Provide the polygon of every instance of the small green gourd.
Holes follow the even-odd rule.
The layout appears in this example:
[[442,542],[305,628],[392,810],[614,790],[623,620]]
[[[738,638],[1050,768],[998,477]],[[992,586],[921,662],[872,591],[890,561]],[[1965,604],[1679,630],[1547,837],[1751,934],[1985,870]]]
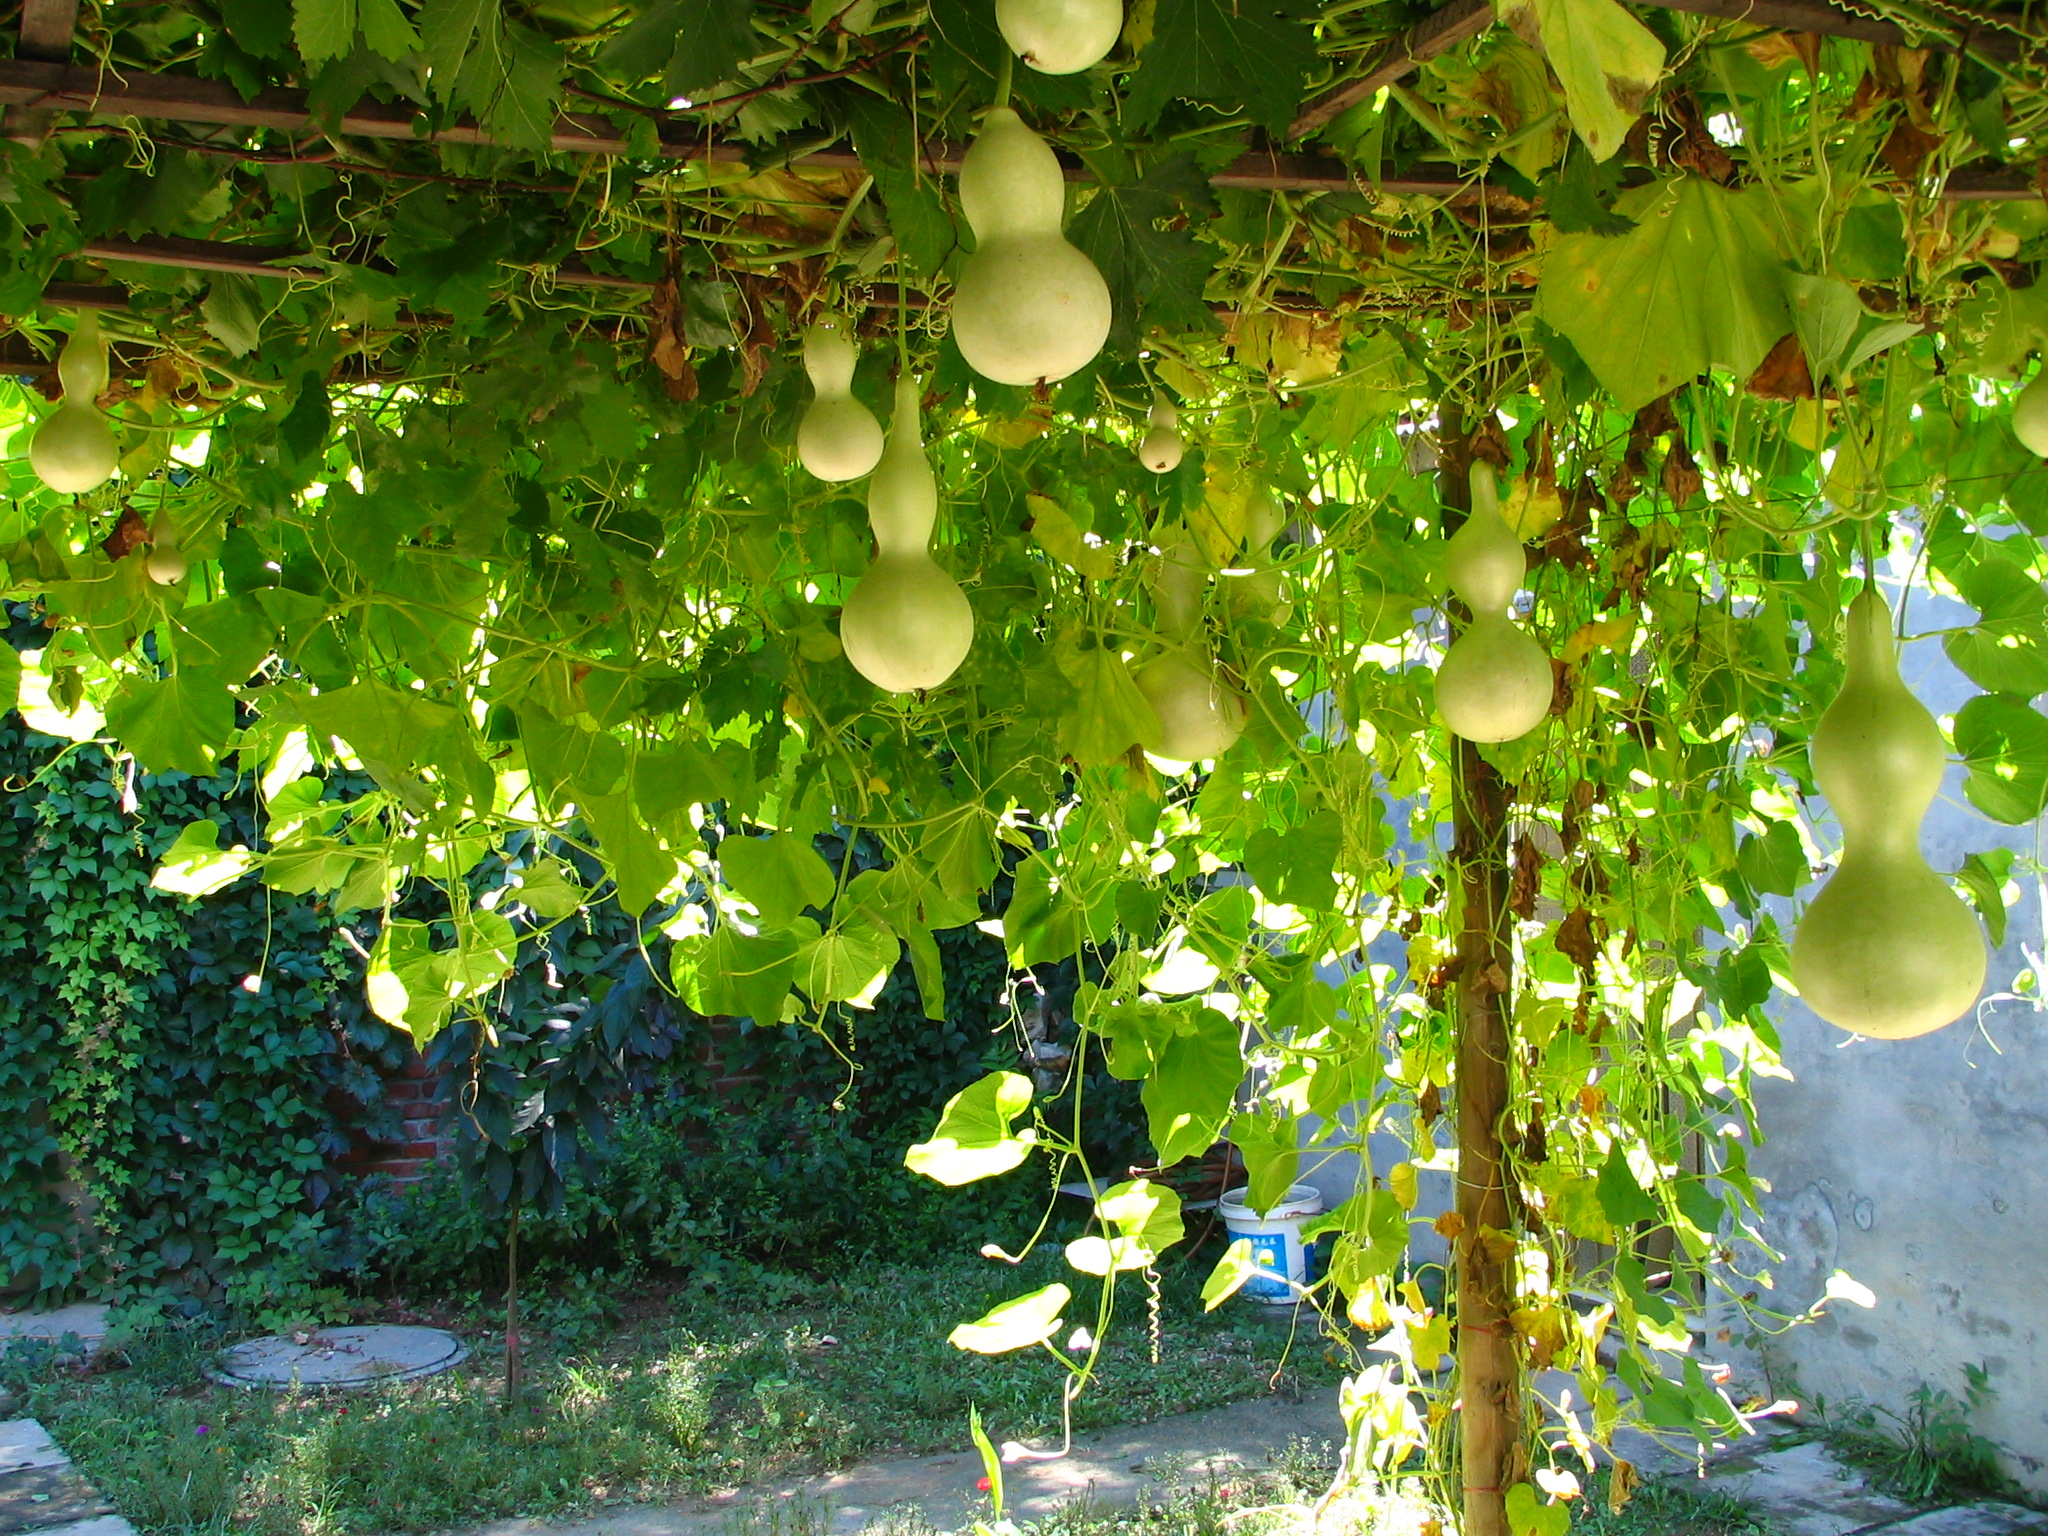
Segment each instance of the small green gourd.
[[827,314],[805,331],[803,361],[814,388],[814,398],[799,423],[796,441],[799,461],[814,477],[829,482],[847,482],[873,471],[883,452],[883,433],[872,412],[851,393],[859,353],[842,317]]
[[183,580],[189,569],[189,561],[177,537],[176,529],[168,513],[160,512],[150,528],[149,550],[145,560],[145,571],[151,580],[160,585],[174,585]]
[[2011,418],[2012,430],[2022,445],[2039,456],[2048,457],[2048,364],[2020,393],[2014,401]]
[[878,552],[875,561],[848,596],[841,614],[840,639],[849,662],[865,677],[887,691],[903,693],[936,687],[952,675],[969,651],[973,636],[973,613],[961,588],[931,557],[929,545],[938,510],[937,484],[920,438],[918,382],[906,371],[897,383],[895,409],[885,447],[869,486],[868,509]]
[[1155,391],[1148,415],[1148,429],[1138,448],[1138,458],[1145,467],[1156,474],[1168,473],[1180,464],[1184,454],[1184,443],[1177,430],[1177,412],[1162,392]]
[[1231,746],[1243,730],[1248,713],[1245,699],[1222,681],[1201,629],[1202,590],[1208,575],[1197,546],[1185,533],[1165,544],[1149,577],[1164,647],[1136,671],[1136,686],[1152,707],[1160,728],[1143,741],[1143,746],[1158,757],[1180,762],[1197,762],[1217,757]]
[[1983,935],[1974,914],[1920,854],[1920,824],[1939,789],[1946,763],[1946,746],[1932,716],[1900,679],[1888,603],[1875,589],[1867,589],[1851,604],[1846,623],[1845,675],[1841,690],[1814,728],[1809,749],[1813,777],[1841,823],[1844,847],[1839,865],[1799,919],[1791,950],[1791,975],[1804,1001],[1820,1017],[1845,1030],[1879,1039],[1915,1038],[1952,1022],[1971,1009],[1984,983],[1987,961]]
[[1451,589],[1470,607],[1471,621],[1452,642],[1438,668],[1435,691],[1438,714],[1449,729],[1469,741],[1491,743],[1515,739],[1535,728],[1549,712],[1555,686],[1550,660],[1536,641],[1512,622],[1506,612],[1526,572],[1526,554],[1501,516],[1492,466],[1479,461],[1471,467],[1472,510],[1445,550],[1445,573]]
[[1042,73],[1056,75],[1077,73],[1101,61],[1115,44],[1124,26],[1121,0],[996,0],[995,11],[998,27],[1009,46],[1027,65]]
[[116,436],[95,402],[107,386],[109,377],[106,350],[95,315],[82,314],[58,358],[58,373],[64,396],[56,411],[39,425],[28,451],[31,468],[47,487],[64,494],[80,494],[94,489],[115,475],[120,454]]
[[1245,563],[1250,572],[1242,578],[1246,609],[1273,624],[1285,624],[1293,605],[1284,597],[1279,559],[1272,546],[1287,524],[1287,510],[1265,485],[1255,487],[1247,497],[1245,512]]
[[1062,235],[1066,183],[1054,152],[1008,106],[992,109],[962,161],[958,179],[962,205],[978,244],[961,269],[952,306],[953,334],[962,356],[975,371],[996,382],[1021,386],[1062,379],[1090,363],[1106,341],[1112,315],[1108,286],[1092,261]]

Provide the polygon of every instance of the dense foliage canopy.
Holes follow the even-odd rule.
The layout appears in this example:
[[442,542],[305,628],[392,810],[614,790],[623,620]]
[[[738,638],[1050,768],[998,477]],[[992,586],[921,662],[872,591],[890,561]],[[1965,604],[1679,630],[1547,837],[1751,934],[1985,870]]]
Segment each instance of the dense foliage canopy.
[[[1450,1319],[1401,1269],[1421,1170],[1458,1164],[1443,1106],[1476,1041],[1500,1088],[1462,1132],[1462,1208],[1438,1220],[1461,1269],[1495,1276],[1486,1325],[1466,1273],[1462,1332],[1578,1373],[1569,1433],[1505,1448],[1492,1477],[1466,1473],[1469,1530],[1543,1529],[1560,1466],[1623,1411],[1595,1343],[1613,1327],[1632,1416],[1686,1436],[1736,1428],[1736,1411],[1685,1352],[1704,1286],[1748,1291],[1732,1244],[1754,1218],[1748,1077],[1777,1069],[1765,1001],[1788,981],[1783,913],[1828,858],[1804,744],[1842,679],[1841,618],[1862,570],[1953,590],[1981,616],[1944,643],[1981,693],[1952,722],[1976,809],[2024,824],[2048,796],[2046,470],[2009,427],[2009,396],[2048,337],[2035,145],[2048,104],[2026,14],[1932,5],[1629,9],[1611,0],[1531,0],[1422,16],[1397,0],[1136,0],[1105,62],[1058,77],[1012,64],[987,3],[884,0],[436,0],[128,1],[82,7],[71,63],[4,65],[11,133],[0,168],[9,496],[0,542],[10,596],[40,602],[54,635],[20,673],[21,709],[37,730],[117,741],[151,771],[249,774],[266,814],[250,844],[196,821],[157,878],[198,896],[245,875],[364,914],[374,1011],[428,1040],[504,983],[520,936],[610,898],[673,940],[673,985],[693,1008],[796,1023],[870,999],[902,955],[939,1012],[938,932],[982,919],[989,892],[1014,967],[1078,960],[1087,1048],[1142,1089],[1159,1164],[1202,1152],[1226,1129],[1264,1200],[1308,1158],[1383,1123],[1412,1144],[1333,1217],[1332,1301],[1375,1341],[1347,1394],[1354,1471],[1395,1465],[1451,1419]],[[973,610],[966,661],[939,687],[886,694],[845,659],[838,615],[873,556],[862,484],[825,485],[794,463],[804,328],[836,310],[864,342],[853,395],[900,427],[890,375],[910,371],[941,503],[932,554]],[[999,96],[1063,156],[1071,240],[1107,282],[1112,318],[1101,355],[1051,385],[995,385],[968,368],[947,319],[974,238],[950,171]],[[1478,462],[1529,559],[1518,623],[1553,660],[1551,708],[1527,735],[1473,747],[1437,723],[1434,668],[1465,613],[1442,570]],[[108,336],[118,475],[77,496],[47,490],[24,456],[59,390],[50,361],[82,305]],[[962,1100],[913,1161],[948,1181],[1080,1149],[1081,1129],[1029,1120],[1030,1081],[998,1074]],[[1137,1180],[1070,1256],[1085,1277],[1139,1271],[1182,1230],[1170,1188]],[[1197,765],[1145,754],[1166,726],[1146,669],[1165,655],[1191,666],[1238,734]],[[962,1331],[964,1346],[1067,1348],[1063,1286]],[[1156,474],[1135,453],[1156,400],[1175,407],[1186,453]],[[2007,862],[1984,855],[1959,876],[1996,936]],[[571,840],[606,871],[591,886],[535,832]],[[377,788],[343,801],[324,782],[336,764],[366,768]]]

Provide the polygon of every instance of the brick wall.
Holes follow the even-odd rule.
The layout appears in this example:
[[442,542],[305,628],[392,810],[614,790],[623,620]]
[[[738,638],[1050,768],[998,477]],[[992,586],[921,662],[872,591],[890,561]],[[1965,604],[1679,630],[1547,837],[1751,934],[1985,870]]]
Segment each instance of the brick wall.
[[399,1187],[417,1181],[431,1164],[451,1151],[452,1139],[443,1131],[439,1101],[441,1080],[416,1053],[409,1055],[399,1073],[385,1082],[384,1103],[396,1119],[396,1140],[380,1141],[360,1135],[340,1163],[344,1176],[386,1175]]

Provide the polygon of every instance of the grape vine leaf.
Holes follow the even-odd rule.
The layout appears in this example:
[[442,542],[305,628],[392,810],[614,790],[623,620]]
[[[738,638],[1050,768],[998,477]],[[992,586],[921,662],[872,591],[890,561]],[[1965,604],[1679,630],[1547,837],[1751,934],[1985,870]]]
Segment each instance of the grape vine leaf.
[[599,66],[615,76],[636,82],[661,74],[664,87],[673,94],[687,94],[735,77],[740,64],[753,56],[757,43],[751,24],[751,0],[660,0],[642,9],[637,19],[609,43],[599,55]]
[[1631,412],[1718,364],[1747,379],[1790,326],[1781,277],[1782,265],[1763,206],[1752,192],[1730,192],[1699,177],[1678,176],[1629,191],[1615,207],[1638,226],[1624,236],[1566,235],[1551,249],[1538,286],[1539,317],[1566,338],[1620,407]]
[[1317,45],[1304,20],[1314,9],[1299,0],[1158,0],[1152,40],[1143,49],[1124,104],[1126,122],[1141,131],[1155,122],[1171,99],[1182,98],[1229,112],[1241,110],[1275,135],[1283,134],[1301,99],[1306,75],[1317,63]]
[[357,0],[293,0],[293,35],[299,53],[308,65],[315,67],[351,52],[357,25]]
[[1215,251],[1183,229],[1160,230],[1159,221],[1180,218],[1197,223],[1214,211],[1214,198],[1191,152],[1181,152],[1151,169],[1135,182],[1103,184],[1072,222],[1068,237],[1100,269],[1112,296],[1111,346],[1119,355],[1134,352],[1143,329],[1155,325],[1177,332],[1214,331],[1217,322],[1201,296],[1215,264]]
[[421,43],[418,34],[394,0],[360,0],[359,23],[364,41],[372,51],[394,62],[401,62],[420,50]]
[[1577,135],[1597,161],[1608,161],[1619,149],[1664,68],[1665,50],[1658,38],[1614,0],[1507,0],[1499,7],[1501,18],[1542,50],[1564,89],[1568,116]]

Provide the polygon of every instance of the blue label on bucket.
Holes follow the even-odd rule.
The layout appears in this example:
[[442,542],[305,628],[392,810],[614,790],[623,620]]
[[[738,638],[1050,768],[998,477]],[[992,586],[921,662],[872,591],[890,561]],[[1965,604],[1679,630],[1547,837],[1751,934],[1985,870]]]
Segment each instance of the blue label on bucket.
[[1251,1246],[1252,1256],[1259,1268],[1259,1273],[1247,1279],[1242,1292],[1247,1296],[1264,1299],[1290,1299],[1295,1291],[1287,1282],[1289,1266],[1288,1243],[1285,1233],[1251,1234],[1245,1239]]

